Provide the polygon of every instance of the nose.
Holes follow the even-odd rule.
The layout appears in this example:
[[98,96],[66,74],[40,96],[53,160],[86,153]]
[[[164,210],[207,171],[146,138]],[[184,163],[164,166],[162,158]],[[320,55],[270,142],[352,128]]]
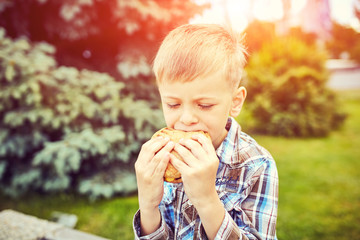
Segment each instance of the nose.
[[196,115],[191,109],[185,108],[182,112],[180,118],[181,123],[187,126],[190,126],[195,124],[199,121],[198,120],[196,116]]

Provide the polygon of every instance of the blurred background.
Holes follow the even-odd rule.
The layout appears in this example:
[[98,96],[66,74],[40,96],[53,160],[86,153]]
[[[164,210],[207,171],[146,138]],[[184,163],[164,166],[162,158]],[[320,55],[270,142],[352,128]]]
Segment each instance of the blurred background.
[[77,215],[76,229],[112,239],[133,239],[132,218],[138,207],[133,166],[142,143],[149,139],[156,130],[164,126],[160,103],[151,67],[152,60],[162,40],[171,29],[186,23],[214,23],[229,25],[242,34],[249,53],[242,84],[248,88],[248,96],[243,110],[238,119],[244,131],[251,134],[257,141],[271,152],[277,163],[280,181],[280,189],[277,234],[280,239],[360,239],[360,181],[359,177],[360,162],[360,0],[106,0],[0,0],[0,210],[12,209],[44,219],[50,219],[53,212],[58,211]]

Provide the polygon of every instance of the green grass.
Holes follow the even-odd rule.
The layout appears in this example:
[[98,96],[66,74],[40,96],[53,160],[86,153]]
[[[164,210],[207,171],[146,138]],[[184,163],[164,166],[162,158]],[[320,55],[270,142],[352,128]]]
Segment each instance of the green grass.
[[134,237],[132,230],[132,222],[133,216],[138,207],[138,201],[136,196],[121,198],[117,198],[109,200],[101,200],[94,202],[90,202],[85,198],[67,194],[40,196],[38,195],[30,194],[27,196],[15,200],[0,196],[0,209],[12,209],[44,219],[50,219],[52,211],[57,211],[75,214],[79,217],[76,229],[112,239],[133,239]]
[[278,221],[277,230],[279,239],[322,239],[326,240],[337,239],[360,239],[360,233],[360,161],[360,91],[356,92],[340,92],[344,102],[345,110],[349,115],[344,127],[338,131],[333,132],[329,137],[316,139],[290,139],[259,136],[255,137],[261,145],[265,146],[273,155],[277,163],[280,184]]
[[[326,138],[304,139],[289,139],[277,137],[261,136],[254,136],[257,141],[271,152],[276,160],[280,178],[279,206],[277,230],[278,238],[285,240],[293,240],[321,239],[325,240],[356,239],[360,239],[360,139],[360,91],[339,92],[346,111],[349,115],[343,128],[334,132]],[[32,194],[17,200],[13,200],[0,195],[0,210],[10,208],[42,218],[48,219],[53,211],[61,211],[78,215],[79,219],[77,229],[112,239],[133,239],[132,226],[132,218],[138,206],[137,196],[107,200],[103,200],[92,203],[84,198],[64,194],[53,196],[41,196]]]

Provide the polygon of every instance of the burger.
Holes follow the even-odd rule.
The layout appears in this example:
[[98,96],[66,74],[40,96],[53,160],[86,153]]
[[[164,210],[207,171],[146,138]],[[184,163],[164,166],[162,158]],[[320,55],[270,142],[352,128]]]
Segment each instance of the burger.
[[[203,134],[205,136],[210,139],[210,135],[207,133],[203,131],[194,131],[188,132],[174,129],[165,127],[167,128],[165,128],[161,129],[155,133],[151,138],[155,138],[159,136],[167,137],[171,138],[169,139],[175,143],[179,143],[180,139],[191,139],[193,135],[199,134]],[[164,180],[167,182],[174,183],[178,183],[182,182],[181,175],[179,171],[169,162],[164,175]],[[180,156],[176,151],[172,150],[171,153],[179,159],[183,161],[182,157],[180,157]]]

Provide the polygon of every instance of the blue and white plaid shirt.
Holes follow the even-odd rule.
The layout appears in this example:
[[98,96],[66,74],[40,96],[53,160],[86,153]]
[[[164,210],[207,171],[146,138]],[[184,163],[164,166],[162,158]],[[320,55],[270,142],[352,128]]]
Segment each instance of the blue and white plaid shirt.
[[[216,181],[216,189],[226,211],[224,219],[215,239],[261,239],[272,240],[277,239],[275,230],[276,226],[278,199],[278,176],[275,162],[269,152],[259,145],[248,135],[242,132],[241,128],[233,118],[229,118],[227,125],[228,135],[216,151],[220,161]],[[179,239],[183,240],[192,239],[208,239],[196,210],[187,197],[184,191],[182,183],[170,183],[164,182],[164,195],[159,207],[162,217],[162,222],[159,229],[149,235],[140,237],[140,212],[135,213],[133,226],[136,239]]]

